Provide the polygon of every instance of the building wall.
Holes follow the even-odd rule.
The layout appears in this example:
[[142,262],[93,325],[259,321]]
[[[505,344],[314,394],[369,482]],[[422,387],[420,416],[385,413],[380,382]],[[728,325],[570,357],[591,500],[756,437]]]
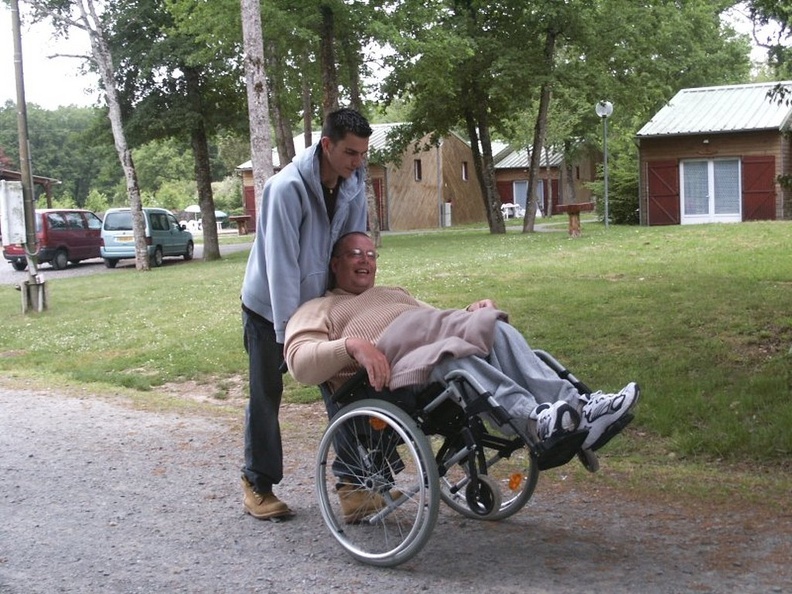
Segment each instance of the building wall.
[[[451,204],[452,225],[457,225],[473,223],[486,223],[486,212],[478,176],[475,169],[472,151],[465,141],[454,135],[449,135],[443,142],[441,146],[442,162],[442,197],[444,202]],[[463,174],[463,168],[466,173],[466,178]]]
[[[451,203],[453,225],[487,221],[480,187],[474,165],[472,152],[467,144],[457,136],[452,134],[444,138],[440,146],[414,153],[412,146],[406,150],[399,164],[380,165],[370,164],[369,171],[382,215],[380,225],[383,230],[409,230],[435,228],[443,225],[444,203]],[[247,216],[251,217],[251,228],[255,228],[255,209],[252,170],[241,170]],[[416,161],[420,161],[421,177],[416,179]],[[462,178],[463,163],[467,163],[467,180]]]
[[[585,185],[597,179],[597,165],[602,162],[601,154],[598,158],[588,157],[582,158],[572,163],[571,172],[575,195],[573,200],[565,198],[561,203],[578,203],[591,202],[593,199],[593,192]],[[562,193],[567,192],[564,188],[568,182],[562,179]],[[564,165],[562,162],[562,178],[565,176]]]
[[[435,148],[415,153],[409,147],[398,166],[388,164],[386,179],[388,202],[388,217],[391,230],[405,230],[427,228],[435,228],[439,226],[439,206],[442,196],[438,189],[439,161],[440,151]],[[420,164],[420,179],[416,179],[416,162]]]
[[[640,139],[640,198],[641,224],[646,224],[646,214],[648,210],[648,191],[647,164],[654,161],[660,161],[694,159],[713,159],[729,157],[762,156],[771,156],[775,158],[775,167],[776,175],[788,175],[790,171],[790,154],[789,143],[778,131],[760,131],[729,134],[722,134],[679,136]],[[776,219],[792,219],[792,199],[789,192],[776,181]]]
[[[792,185],[792,138],[786,135],[782,135],[781,139],[780,160],[781,167],[776,172],[781,176],[791,176],[786,179]],[[777,218],[780,220],[792,220],[792,189],[780,186],[781,190],[779,203],[780,209]]]
[[[389,165],[386,174],[386,191],[388,199],[388,217],[390,230],[407,230],[435,228],[443,225],[442,215],[445,203],[451,203],[453,225],[487,221],[483,201],[473,162],[472,152],[465,142],[455,135],[448,135],[439,146],[414,153],[412,147],[406,150],[399,165]],[[463,163],[467,163],[468,180],[462,180]],[[416,162],[420,162],[421,179],[416,179]]]

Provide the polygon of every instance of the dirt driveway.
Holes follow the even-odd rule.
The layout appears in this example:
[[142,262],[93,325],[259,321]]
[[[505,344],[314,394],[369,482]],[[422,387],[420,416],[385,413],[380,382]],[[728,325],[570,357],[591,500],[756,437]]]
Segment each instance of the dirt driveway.
[[323,525],[313,491],[313,455],[326,419],[320,405],[289,405],[282,412],[288,477],[278,492],[298,512],[294,519],[278,523],[256,521],[242,513],[238,469],[241,463],[242,403],[225,404],[225,411],[188,409],[179,413],[150,412],[130,406],[121,399],[0,387],[0,594],[169,592],[209,593],[230,592],[334,592],[575,593],[792,592],[792,519],[770,517],[761,508],[705,509],[635,500],[591,483],[572,486],[561,471],[542,475],[534,499],[516,516],[495,524],[464,519],[444,507],[430,543],[415,559],[393,570],[362,566],[342,552]]

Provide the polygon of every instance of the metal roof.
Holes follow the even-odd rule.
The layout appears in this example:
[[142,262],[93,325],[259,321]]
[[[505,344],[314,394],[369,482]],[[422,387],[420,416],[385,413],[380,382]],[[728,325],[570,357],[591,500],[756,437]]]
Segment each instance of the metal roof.
[[786,126],[792,109],[787,102],[769,98],[768,93],[779,84],[792,89],[792,81],[775,82],[682,89],[638,131],[637,137],[649,137],[765,130],[781,130]]
[[[13,181],[22,181],[22,172],[4,168],[0,168],[0,180]],[[62,183],[59,179],[52,178],[33,174],[32,177],[34,183],[43,185],[52,184],[58,185]]]
[[[528,169],[530,162],[530,152],[525,147],[517,150],[513,150],[495,162],[495,169]],[[540,157],[540,167],[559,167],[563,161],[563,155],[551,147],[546,150],[542,150]]]

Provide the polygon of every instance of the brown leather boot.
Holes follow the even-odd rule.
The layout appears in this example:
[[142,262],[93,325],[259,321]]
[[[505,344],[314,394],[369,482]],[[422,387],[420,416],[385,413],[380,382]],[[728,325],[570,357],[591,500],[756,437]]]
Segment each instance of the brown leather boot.
[[387,504],[383,497],[358,485],[346,484],[338,485],[337,491],[344,516],[344,521],[349,524],[358,523],[366,517],[371,515],[385,508]]
[[246,513],[258,519],[271,519],[291,515],[291,511],[287,504],[281,501],[271,492],[259,493],[249,481],[246,477],[242,476],[242,480],[244,496],[244,506]]

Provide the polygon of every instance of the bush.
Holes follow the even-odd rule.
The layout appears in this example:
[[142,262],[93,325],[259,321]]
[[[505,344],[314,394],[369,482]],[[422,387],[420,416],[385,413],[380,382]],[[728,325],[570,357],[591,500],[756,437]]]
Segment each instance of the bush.
[[[635,225],[639,223],[639,173],[637,151],[629,151],[609,156],[608,195],[608,201],[609,221],[614,224]],[[596,205],[596,212],[600,220],[604,220],[605,207],[604,200],[604,180],[603,167],[598,167],[598,175],[602,180],[587,184],[594,194]]]

